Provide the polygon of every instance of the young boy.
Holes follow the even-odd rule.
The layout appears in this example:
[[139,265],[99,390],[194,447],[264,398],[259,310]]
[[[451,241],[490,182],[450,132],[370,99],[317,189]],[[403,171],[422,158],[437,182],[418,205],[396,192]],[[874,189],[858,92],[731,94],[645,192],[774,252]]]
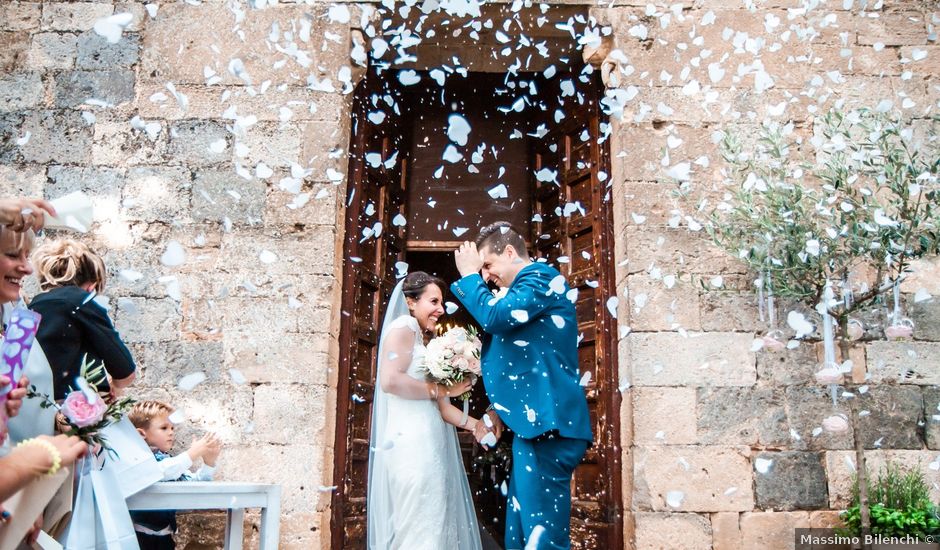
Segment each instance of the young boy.
[[[221,442],[215,435],[210,433],[195,441],[187,451],[176,456],[168,455],[175,441],[174,427],[169,417],[173,412],[173,408],[161,402],[150,400],[136,403],[127,416],[150,447],[163,470],[163,481],[211,481],[215,470],[216,461],[221,451]],[[175,543],[172,536],[177,529],[175,511],[138,511],[131,514],[141,550],[175,550]],[[200,457],[204,463],[195,474],[189,470]]]

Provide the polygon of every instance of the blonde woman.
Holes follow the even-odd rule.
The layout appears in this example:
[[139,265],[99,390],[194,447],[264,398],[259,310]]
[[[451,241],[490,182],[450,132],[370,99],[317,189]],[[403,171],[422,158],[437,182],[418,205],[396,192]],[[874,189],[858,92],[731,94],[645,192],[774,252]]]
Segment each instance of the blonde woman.
[[53,372],[54,396],[56,400],[64,399],[70,388],[77,387],[74,380],[79,374],[83,358],[87,355],[88,360],[103,362],[109,380],[107,385],[98,389],[109,390],[114,397],[135,380],[136,365],[130,352],[121,339],[104,307],[94,300],[96,295],[104,290],[107,277],[104,263],[100,257],[84,243],[69,238],[44,243],[33,254],[33,262],[42,292],[31,301],[30,308],[43,316],[36,338],[46,351]]

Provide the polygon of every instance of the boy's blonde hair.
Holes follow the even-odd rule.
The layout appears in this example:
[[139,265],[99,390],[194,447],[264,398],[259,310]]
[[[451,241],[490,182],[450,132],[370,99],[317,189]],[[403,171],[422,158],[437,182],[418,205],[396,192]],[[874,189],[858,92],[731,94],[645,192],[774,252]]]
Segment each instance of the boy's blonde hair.
[[158,416],[169,415],[173,413],[174,409],[169,405],[159,401],[153,400],[148,400],[135,403],[128,413],[128,417],[134,426],[141,429],[147,429],[151,421]]
[[97,292],[103,292],[107,277],[106,269],[103,261],[100,256],[84,243],[71,239],[61,239],[44,243],[33,254],[33,263],[41,290],[46,291],[53,288],[71,285],[81,286],[91,282]]

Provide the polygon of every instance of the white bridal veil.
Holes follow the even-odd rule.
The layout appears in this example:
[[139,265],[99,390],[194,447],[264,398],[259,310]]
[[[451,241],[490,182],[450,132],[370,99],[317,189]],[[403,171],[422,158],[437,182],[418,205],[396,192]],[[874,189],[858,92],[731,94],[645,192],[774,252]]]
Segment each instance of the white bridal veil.
[[[453,426],[445,425],[444,438],[429,437],[427,444],[443,447],[443,476],[433,482],[443,484],[446,497],[443,511],[437,507],[429,511],[426,518],[402,518],[400,496],[391,489],[396,465],[390,454],[398,426],[410,426],[423,419],[401,418],[408,409],[393,406],[391,416],[389,409],[390,401],[401,399],[383,392],[380,382],[386,335],[395,320],[404,315],[410,315],[400,281],[393,291],[383,323],[378,348],[369,455],[369,472],[367,502],[367,536],[369,550],[385,550],[399,546],[396,542],[396,529],[406,529],[415,522],[440,520],[441,516],[456,529],[458,543],[454,550],[481,550],[478,526],[462,460],[456,430]],[[439,476],[438,472],[428,472],[428,475]],[[416,453],[427,452],[415,448]],[[439,429],[431,432],[441,433]]]

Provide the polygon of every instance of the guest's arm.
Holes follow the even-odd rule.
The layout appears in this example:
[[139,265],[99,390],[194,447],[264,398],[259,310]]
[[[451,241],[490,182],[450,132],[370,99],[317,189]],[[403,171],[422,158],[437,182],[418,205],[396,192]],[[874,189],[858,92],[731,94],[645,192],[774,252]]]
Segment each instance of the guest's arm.
[[4,501],[33,481],[45,474],[64,466],[69,466],[87,451],[87,445],[76,437],[63,435],[52,437],[43,435],[18,445],[10,453],[0,459],[0,501]]

